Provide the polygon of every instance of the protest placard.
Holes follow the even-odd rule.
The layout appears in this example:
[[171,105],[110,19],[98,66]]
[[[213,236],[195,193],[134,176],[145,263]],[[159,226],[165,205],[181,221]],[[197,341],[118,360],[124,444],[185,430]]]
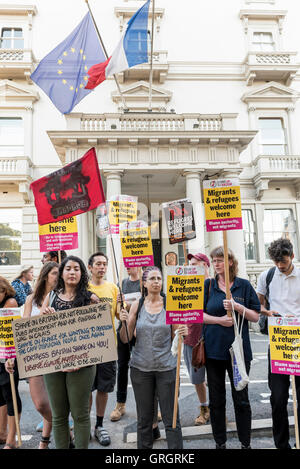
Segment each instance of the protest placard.
[[108,218],[106,202],[98,206],[96,215],[97,219],[96,232],[97,236],[103,239],[107,237],[109,235],[110,231],[109,221]]
[[153,250],[151,236],[151,230],[144,221],[135,221],[130,223],[123,223],[120,227],[120,238],[123,260],[126,268],[133,267],[144,267],[154,265]]
[[283,374],[300,376],[300,318],[269,317],[268,322],[270,345],[271,371],[276,374]]
[[217,231],[242,229],[242,221],[241,200],[239,180],[236,177],[231,179],[207,180],[203,182],[204,200],[206,223],[206,228],[208,232],[213,231]]
[[20,378],[26,378],[74,368],[79,368],[99,363],[103,363],[117,359],[116,345],[109,305],[105,303],[60,311],[55,313],[20,319],[13,322],[13,331]]
[[108,214],[111,234],[119,234],[119,225],[123,223],[135,221],[137,218],[137,197],[130,196],[126,195],[116,195],[107,200],[108,206]]
[[52,223],[44,225],[39,225],[39,229],[40,251],[44,252],[77,249],[78,247],[78,233],[77,220],[75,216],[59,221],[61,222]]
[[161,204],[164,210],[167,227],[169,239],[169,244],[174,244],[187,241],[196,238],[195,224],[194,219],[192,203],[190,199],[183,199]]
[[174,267],[168,267],[167,283],[166,318],[166,324],[186,324],[203,323],[203,317],[204,285],[204,268],[197,266],[178,266]]
[[4,359],[15,358],[16,356],[15,350],[15,346],[12,329],[12,322],[17,319],[21,318],[21,312],[20,308],[11,308],[7,309],[3,307],[0,311],[0,359]]

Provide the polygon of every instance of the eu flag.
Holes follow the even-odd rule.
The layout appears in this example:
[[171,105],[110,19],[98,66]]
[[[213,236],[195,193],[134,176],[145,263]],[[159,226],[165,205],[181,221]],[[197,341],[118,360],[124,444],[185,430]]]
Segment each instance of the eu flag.
[[70,35],[43,59],[30,77],[49,97],[53,103],[61,113],[66,114],[72,111],[75,105],[79,103],[91,90],[85,89],[88,79],[88,71],[91,66],[106,59],[95,29],[91,15],[88,13]]

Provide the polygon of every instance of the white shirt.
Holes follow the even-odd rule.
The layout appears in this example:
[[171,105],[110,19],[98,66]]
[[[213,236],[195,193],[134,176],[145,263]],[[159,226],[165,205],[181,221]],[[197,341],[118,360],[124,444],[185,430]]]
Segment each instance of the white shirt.
[[[269,286],[269,298],[270,310],[278,311],[283,317],[288,314],[292,314],[296,316],[300,316],[300,270],[294,266],[293,271],[288,275],[282,274],[276,266],[273,278]],[[259,277],[257,287],[257,293],[266,296],[266,279],[268,270],[263,272]]]

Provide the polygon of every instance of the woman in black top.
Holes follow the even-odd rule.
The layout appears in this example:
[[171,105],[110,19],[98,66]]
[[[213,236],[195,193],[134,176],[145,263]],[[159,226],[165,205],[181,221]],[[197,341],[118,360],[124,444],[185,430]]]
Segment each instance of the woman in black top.
[[[4,449],[11,449],[16,447],[16,429],[12,396],[9,375],[5,369],[4,363],[0,363],[0,444],[5,444]],[[15,294],[15,290],[4,277],[0,277],[0,308],[17,308],[18,306],[17,302],[14,298]],[[18,391],[18,385],[19,379],[17,370],[16,368],[14,375],[18,409],[19,416],[20,416],[22,407],[20,397]],[[7,431],[7,422],[8,424],[8,434]]]

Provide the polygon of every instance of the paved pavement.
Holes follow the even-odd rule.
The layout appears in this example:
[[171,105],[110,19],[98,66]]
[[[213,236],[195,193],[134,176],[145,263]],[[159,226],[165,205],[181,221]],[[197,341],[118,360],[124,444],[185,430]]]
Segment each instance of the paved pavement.
[[[269,391],[267,383],[267,356],[268,338],[252,330],[251,340],[254,359],[251,366],[249,392],[251,401],[253,422],[252,443],[253,449],[274,449],[271,428],[271,412],[269,400]],[[184,449],[213,449],[215,445],[211,432],[210,425],[195,427],[193,422],[198,413],[198,403],[194,388],[189,382],[187,371],[183,361],[181,365],[181,381],[179,402],[181,423],[183,428],[184,444]],[[89,448],[102,450],[109,449],[127,449],[132,450],[136,448],[136,418],[135,403],[131,384],[129,384],[125,416],[118,422],[110,422],[109,416],[115,405],[115,392],[109,396],[104,425],[111,437],[111,446],[102,448],[93,436]],[[22,381],[19,387],[23,404],[23,409],[21,422],[22,442],[22,449],[28,449],[37,448],[41,433],[36,433],[35,428],[41,419],[34,407],[30,397],[27,381]],[[228,422],[228,448],[241,448],[236,436],[233,409],[229,383],[227,379],[227,406],[226,410]],[[167,449],[162,422],[159,425],[162,437],[154,443],[154,450]],[[291,443],[294,444],[293,427],[293,413],[292,398],[288,405],[291,427]],[[94,402],[91,413],[92,429],[96,420]],[[54,448],[53,441],[49,447]]]

